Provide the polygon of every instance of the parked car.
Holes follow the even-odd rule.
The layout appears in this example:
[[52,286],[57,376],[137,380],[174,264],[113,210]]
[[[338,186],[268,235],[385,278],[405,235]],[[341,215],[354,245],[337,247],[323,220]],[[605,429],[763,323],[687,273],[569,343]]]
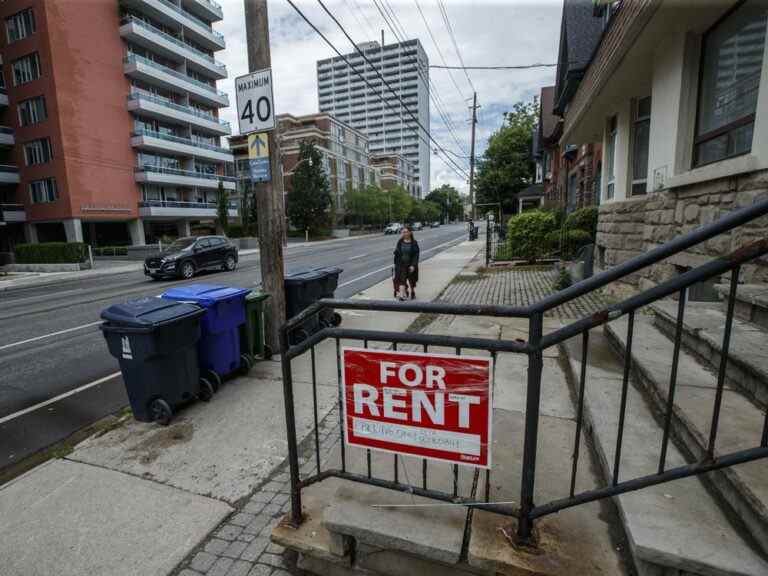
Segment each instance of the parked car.
[[231,271],[235,270],[238,262],[238,249],[225,236],[203,236],[199,237],[183,237],[176,240],[161,253],[146,258],[144,264],[144,274],[154,279],[158,279],[166,277],[192,278],[197,272],[210,269]]
[[441,223],[438,221],[433,221],[430,226],[433,228],[436,228],[441,226]]
[[421,231],[423,228],[423,224],[420,222],[415,222],[411,227],[413,231]]
[[385,228],[384,233],[388,235],[389,234],[399,234],[402,229],[402,224],[398,223],[391,223]]

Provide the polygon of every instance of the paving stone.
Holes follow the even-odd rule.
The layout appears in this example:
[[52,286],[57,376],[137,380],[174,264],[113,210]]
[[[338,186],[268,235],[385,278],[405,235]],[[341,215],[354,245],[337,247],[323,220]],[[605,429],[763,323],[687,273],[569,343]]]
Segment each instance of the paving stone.
[[229,558],[219,558],[207,574],[207,576],[226,576],[227,573],[234,561]]
[[268,505],[263,509],[262,513],[271,516],[275,516],[276,514],[280,514],[282,502],[277,504],[273,502]]
[[284,491],[284,483],[272,481],[266,484],[266,485],[262,487],[262,491],[269,492],[279,492]]
[[266,552],[274,554],[281,554],[285,551],[284,547],[278,544],[270,542],[266,548]]
[[250,576],[270,576],[273,572],[273,567],[262,564],[256,564],[253,568],[249,575]]
[[205,547],[205,551],[212,553],[210,554],[220,555],[226,550],[230,543],[228,541],[216,538],[213,538],[206,543]]
[[242,526],[228,524],[223,527],[214,535],[218,538],[231,541],[236,539],[242,531]]
[[277,567],[283,567],[285,564],[285,560],[283,556],[273,554],[265,553],[260,557],[259,561],[272,566]]
[[190,569],[183,569],[179,574],[179,576],[202,576],[200,572],[197,572]]
[[257,538],[249,543],[240,556],[241,560],[253,561],[257,560],[260,555],[261,555],[270,541],[266,538]]
[[258,534],[269,522],[270,518],[266,515],[262,515],[256,516],[250,524],[244,528],[243,532],[249,534]]
[[238,540],[250,543],[254,540],[256,536],[252,534],[246,534],[242,533],[237,537],[237,541]]
[[247,525],[254,520],[254,515],[245,513],[238,513],[233,516],[229,521],[229,523],[239,526],[243,527]]
[[277,494],[272,501],[271,504],[274,504],[281,505],[290,500],[290,495],[288,494]]
[[270,502],[276,494],[273,492],[265,492],[260,490],[259,492],[254,493],[251,497],[250,502],[258,502],[266,504]]
[[195,570],[202,572],[206,572],[213,564],[218,557],[213,554],[203,551],[196,554],[190,563],[190,567]]
[[238,560],[233,563],[229,570],[226,574],[226,576],[244,576],[248,575],[253,565],[249,562]]
[[[252,500],[242,509],[246,513],[256,515],[260,513],[263,509],[266,503],[254,501]],[[281,494],[276,496],[282,496]]]
[[242,553],[248,545],[248,543],[240,541],[233,541],[229,546],[223,553],[222,555],[227,557],[234,558],[239,558]]

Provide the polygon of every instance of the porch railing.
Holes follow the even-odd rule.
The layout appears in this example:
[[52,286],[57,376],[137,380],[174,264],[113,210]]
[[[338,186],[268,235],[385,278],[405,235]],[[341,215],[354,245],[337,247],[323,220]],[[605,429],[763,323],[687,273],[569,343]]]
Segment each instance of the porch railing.
[[[667,482],[768,457],[768,410],[764,417],[762,437],[754,439],[753,447],[716,455],[715,448],[720,419],[739,273],[743,265],[768,254],[768,237],[753,241],[734,251],[545,335],[543,323],[545,313],[585,295],[768,214],[768,199],[731,213],[717,221],[677,237],[673,240],[528,306],[459,305],[446,303],[355,300],[322,300],[288,321],[281,330],[282,365],[287,429],[288,457],[291,479],[291,522],[301,524],[301,493],[304,488],[329,477],[336,477],[483,509],[517,518],[517,537],[520,542],[530,542],[535,520],[568,508]],[[430,346],[450,347],[459,354],[464,350],[486,350],[493,356],[500,352],[528,355],[528,367],[521,491],[519,505],[489,502],[490,471],[485,471],[485,500],[458,497],[458,465],[453,468],[453,492],[446,492],[429,487],[427,460],[423,461],[422,483],[403,482],[398,473],[398,458],[393,456],[393,481],[374,476],[368,451],[366,474],[352,472],[345,461],[343,421],[340,417],[341,466],[322,469],[318,431],[317,386],[314,347],[326,340],[335,341],[338,364],[341,339],[361,341],[366,347],[373,342],[418,346],[427,352]],[[702,460],[669,469],[666,464],[681,339],[679,328],[674,343],[673,367],[657,473],[623,480],[620,475],[621,455],[624,442],[623,435],[632,357],[631,353],[635,314],[642,307],[669,296],[679,295],[678,328],[681,324],[687,289],[695,284],[725,274],[729,274],[730,286],[716,393],[713,405],[708,448]],[[583,428],[586,369],[590,331],[624,315],[628,316],[627,353],[625,357],[615,458],[610,482],[604,487],[576,492],[576,479],[579,466],[579,449]],[[578,385],[578,404],[569,491],[558,498],[541,504],[534,501],[544,351],[574,337],[581,337],[581,369]],[[298,343],[292,343],[291,334],[308,319],[334,309],[426,314],[528,318],[528,341],[351,329],[327,325]],[[315,423],[315,472],[302,479],[300,473],[293,395],[292,360],[308,352],[311,360]],[[339,403],[343,402],[339,363]],[[480,472],[476,469],[474,481],[475,486]]]

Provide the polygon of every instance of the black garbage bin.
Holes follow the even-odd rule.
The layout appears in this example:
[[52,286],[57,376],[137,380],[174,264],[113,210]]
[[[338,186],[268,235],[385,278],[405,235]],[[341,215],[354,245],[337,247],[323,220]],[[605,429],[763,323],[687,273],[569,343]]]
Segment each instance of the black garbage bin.
[[[338,268],[321,268],[313,270],[294,273],[285,277],[286,314],[287,318],[292,318],[322,298],[331,298],[338,284],[338,278],[342,270]],[[341,320],[340,316],[332,311],[324,311],[319,315],[314,315],[306,319],[301,325],[294,328],[290,336],[290,343],[297,343],[320,329],[321,325],[338,325]]]
[[105,322],[100,326],[111,354],[118,359],[132,410],[135,418],[141,421],[154,421],[167,426],[179,405],[196,397],[205,401],[210,400],[214,391],[211,383],[199,376],[197,344],[200,337],[200,318],[206,311],[194,304],[155,298],[146,298],[111,306],[102,312],[101,317]]
[[[314,271],[323,275],[322,288],[320,298],[333,298],[338,285],[339,276],[344,270],[337,267],[324,267],[322,268],[316,268]],[[341,316],[333,310],[323,310],[320,314],[319,321],[326,326],[337,326],[341,324]]]

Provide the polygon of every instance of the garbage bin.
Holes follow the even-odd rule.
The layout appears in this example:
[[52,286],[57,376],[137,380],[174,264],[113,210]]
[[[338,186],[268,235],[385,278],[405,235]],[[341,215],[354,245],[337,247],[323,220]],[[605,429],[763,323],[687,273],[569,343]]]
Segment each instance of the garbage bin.
[[106,340],[110,352],[119,362],[126,390],[134,416],[138,421],[156,421],[165,426],[169,423],[177,406],[196,397],[207,402],[214,393],[213,384],[204,378],[200,378],[197,347],[200,336],[200,319],[205,311],[196,305],[152,298],[146,298],[111,306],[102,312],[101,317],[105,322],[100,327]]
[[265,320],[264,322],[266,301],[271,295],[261,292],[250,292],[245,298],[245,305],[246,323],[241,326],[240,336],[241,350],[254,357],[260,357],[264,359],[269,359],[272,355],[272,351],[270,347],[265,345],[264,336]]
[[252,365],[252,359],[240,350],[240,326],[246,323],[244,299],[250,290],[241,288],[204,284],[191,284],[170,289],[161,295],[162,299],[194,303],[204,308],[205,312],[201,319],[201,336],[198,344],[199,362],[204,374],[214,380],[214,389],[219,386],[223,377],[238,370],[249,371]]
[[[342,269],[330,267],[295,273],[286,276],[285,281],[286,311],[287,318],[292,318],[317,301],[322,298],[333,297]],[[319,314],[306,319],[300,326],[294,328],[290,335],[290,343],[294,344],[302,340],[320,329],[321,325],[339,325],[342,318],[332,310],[326,310]]]
[[[315,269],[314,271],[323,275],[322,285],[320,298],[333,298],[338,285],[339,276],[344,270],[337,267],[324,267]],[[320,322],[328,326],[337,326],[341,324],[342,319],[340,315],[333,310],[323,310],[320,314]]]

